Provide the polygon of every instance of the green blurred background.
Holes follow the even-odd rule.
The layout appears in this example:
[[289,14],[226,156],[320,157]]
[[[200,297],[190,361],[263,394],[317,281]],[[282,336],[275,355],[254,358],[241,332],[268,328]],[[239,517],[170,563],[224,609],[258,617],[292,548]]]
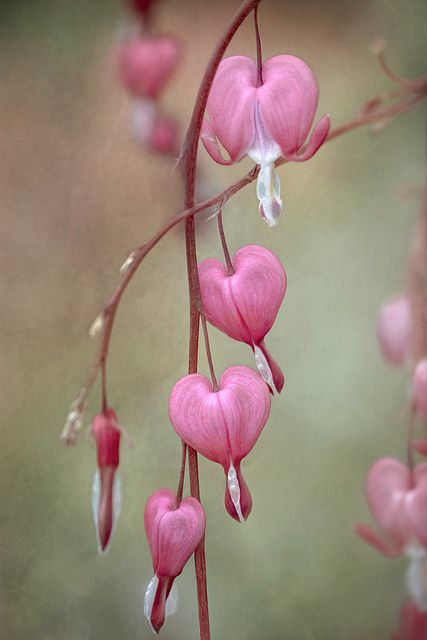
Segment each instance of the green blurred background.
[[[58,439],[69,406],[80,388],[96,347],[87,336],[88,327],[117,281],[119,267],[133,247],[148,238],[182,206],[179,171],[172,172],[170,160],[154,158],[134,145],[128,135],[130,103],[116,82],[111,51],[124,19],[119,0],[4,0],[0,4],[0,174],[2,321],[1,389],[2,393],[0,552],[0,636],[2,640],[114,640],[152,637],[143,617],[142,598],[152,571],[143,528],[143,508],[147,496],[161,486],[176,487],[181,446],[168,421],[167,402],[171,386],[185,371],[187,352],[187,292],[182,230],[173,231],[149,257],[123,300],[112,342],[109,373],[111,402],[136,443],[133,450],[122,447],[123,512],[109,556],[98,557],[90,502],[96,452],[84,434],[75,450],[65,450]],[[254,451],[244,462],[244,472],[255,504],[247,524],[239,525],[226,515],[223,505],[224,478],[220,466],[201,460],[202,493],[207,516],[207,553],[212,632],[214,640],[378,640],[390,638],[404,594],[404,560],[387,561],[353,537],[352,522],[369,517],[363,494],[363,476],[377,456],[405,456],[406,373],[385,368],[374,340],[377,307],[391,293],[404,287],[407,246],[419,207],[418,197],[402,197],[401,192],[424,181],[424,110],[421,106],[376,136],[360,129],[326,145],[311,162],[280,168],[286,211],[278,228],[270,231],[258,216],[254,184],[234,197],[223,214],[232,251],[252,241],[269,247],[283,260],[288,274],[288,293],[267,343],[283,367],[287,381],[283,394],[273,402],[270,421]],[[394,71],[413,78],[426,71],[427,4],[422,0],[303,1],[298,3],[264,0],[260,13],[265,57],[286,52],[301,56],[315,69],[321,89],[319,116],[328,110],[335,126],[354,116],[360,104],[382,90],[392,89],[368,48],[378,34],[388,41],[387,57]],[[155,17],[160,30],[173,32],[185,43],[182,63],[162,102],[185,128],[200,77],[209,55],[236,2],[162,0]],[[163,639],[190,640],[198,638],[192,562],[179,579],[179,608],[162,630]],[[249,160],[229,169],[216,166],[200,151],[204,196],[225,187],[251,167]],[[210,330],[217,372],[232,364],[252,365],[250,350]],[[222,256],[213,221],[198,224],[200,257]],[[228,53],[255,54],[250,20],[232,43]],[[100,406],[94,391],[87,422]]]

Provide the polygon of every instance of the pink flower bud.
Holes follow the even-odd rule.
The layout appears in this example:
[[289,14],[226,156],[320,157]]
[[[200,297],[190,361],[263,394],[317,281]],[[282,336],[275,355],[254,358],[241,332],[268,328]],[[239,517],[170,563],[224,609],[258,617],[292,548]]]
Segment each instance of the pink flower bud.
[[190,446],[212,461],[221,464],[227,477],[227,483],[225,495],[225,505],[228,512],[234,519],[241,521],[246,520],[251,510],[252,502],[249,490],[243,479],[240,468],[241,461],[253,448],[268,418],[270,409],[270,398],[268,387],[256,373],[247,367],[238,366],[228,368],[221,377],[218,391],[213,390],[211,382],[203,375],[193,374],[186,376],[177,382],[171,392],[169,403],[169,413],[171,422],[178,435]]
[[209,258],[198,265],[203,310],[209,322],[232,338],[244,342],[250,346],[254,352],[257,366],[263,378],[270,386],[280,392],[284,383],[283,373],[266,348],[264,338],[272,327],[285,294],[287,283],[286,273],[279,259],[270,251],[262,246],[249,245],[240,249],[233,258],[234,273],[229,274],[222,262]]
[[136,97],[157,98],[168,80],[175,70],[179,56],[179,47],[177,41],[170,36],[148,37],[137,36],[123,42],[120,46],[117,54],[119,74],[122,83],[129,93]]
[[92,494],[92,506],[97,535],[99,552],[102,554],[107,552],[121,508],[121,491],[120,480],[117,470],[119,463],[119,452],[121,433],[116,414],[111,408],[96,415],[92,423],[92,434],[95,440],[97,449],[97,461],[99,469],[94,478]]
[[[308,142],[306,140],[313,122],[318,102],[318,88],[316,79],[310,67],[299,58],[289,55],[278,55],[264,62],[262,66],[262,84],[258,86],[257,64],[246,56],[235,56],[224,59],[219,66],[209,96],[207,106],[208,120],[204,119],[201,137],[207,151],[216,162],[229,165],[237,162],[247,155],[260,166],[257,188],[260,214],[271,227],[276,225],[282,209],[279,178],[273,163],[281,156],[290,161],[303,161],[312,157],[324,142],[329,131],[330,123],[329,116],[324,116],[315,127]],[[222,156],[219,142],[229,154],[228,160]]]
[[392,640],[427,640],[427,612],[419,610],[416,604],[412,599],[408,599],[405,603],[401,611],[401,625],[400,630],[397,634],[393,635]]
[[409,301],[406,295],[399,295],[383,304],[379,313],[377,325],[377,334],[380,347],[384,358],[389,364],[398,366],[403,364],[408,359],[411,333],[411,315]]
[[427,359],[423,359],[417,365],[413,377],[413,401],[415,410],[424,421],[427,421]]
[[392,458],[383,458],[374,463],[367,476],[365,489],[369,507],[382,533],[378,533],[367,524],[360,523],[356,525],[355,531],[363,540],[388,557],[396,557],[403,553],[410,559],[406,577],[408,592],[415,600],[420,609],[427,610],[427,463],[418,464],[412,472],[407,466]]
[[127,0],[127,3],[130,7],[132,9],[137,13],[142,14],[144,17],[148,14],[152,4],[153,4],[153,0]]
[[145,529],[151,553],[155,575],[149,585],[145,595],[144,612],[153,631],[158,633],[164,622],[166,611],[166,602],[171,590],[174,580],[182,571],[185,565],[203,538],[205,529],[205,516],[203,508],[197,500],[191,497],[184,498],[178,506],[176,495],[168,489],[161,489],[154,493],[148,500],[145,507],[144,516]]

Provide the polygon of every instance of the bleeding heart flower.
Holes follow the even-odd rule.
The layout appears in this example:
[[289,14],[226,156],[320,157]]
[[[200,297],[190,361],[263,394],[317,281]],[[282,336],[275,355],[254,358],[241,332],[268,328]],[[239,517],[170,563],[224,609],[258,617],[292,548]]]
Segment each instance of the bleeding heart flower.
[[171,422],[175,430],[184,442],[212,461],[221,464],[227,477],[227,485],[225,493],[225,505],[228,512],[234,519],[241,521],[246,520],[251,510],[252,504],[251,495],[241,473],[240,466],[241,461],[253,448],[268,418],[270,409],[270,398],[268,387],[256,373],[247,367],[237,366],[228,368],[221,377],[218,391],[214,390],[210,381],[201,374],[191,374],[178,381],[172,389],[169,402],[169,413]]
[[250,346],[254,352],[257,367],[261,375],[271,388],[280,392],[284,383],[283,373],[266,348],[264,338],[272,327],[285,294],[287,283],[285,270],[278,258],[271,251],[261,246],[249,245],[240,249],[233,258],[234,273],[229,273],[223,263],[214,259],[206,259],[198,266],[203,310],[209,322],[235,340],[244,342]]
[[[250,58],[243,56],[235,56],[224,59],[220,64],[214,79],[207,104],[208,119],[203,120],[201,138],[207,151],[216,162],[227,165],[240,161],[246,154],[260,166],[257,187],[260,213],[269,226],[275,226],[282,211],[279,178],[273,164],[281,155],[289,161],[306,161],[314,155],[326,139],[330,126],[329,116],[324,116],[315,127],[308,142],[304,145],[313,122],[318,102],[318,85],[312,69],[299,58],[289,55],[278,55],[264,62],[262,66],[262,84],[258,85],[257,64]],[[219,144],[225,149],[229,156],[228,160],[223,157]]]
[[191,497],[184,498],[178,505],[176,496],[170,489],[162,489],[155,492],[147,501],[144,513],[144,524],[153,562],[154,576],[149,584],[145,595],[144,606],[144,612],[152,630],[157,634],[164,623],[166,612],[166,603],[175,578],[180,575],[185,565],[203,538],[205,530],[205,516],[203,508],[197,500]]
[[400,630],[397,634],[393,635],[392,640],[427,640],[427,612],[421,611],[418,608],[416,604],[412,599],[408,599],[405,603],[401,611],[401,625]]
[[415,410],[424,421],[427,421],[427,359],[423,359],[416,366],[413,377],[413,401]]
[[392,458],[385,458],[377,461],[371,468],[367,476],[365,489],[369,507],[381,531],[381,535],[365,523],[356,524],[355,531],[363,540],[388,557],[396,557],[404,553],[411,560],[406,574],[408,591],[423,611],[427,610],[427,463],[418,464],[412,472],[407,466]]
[[111,408],[95,416],[92,423],[92,434],[96,442],[98,469],[94,477],[92,492],[92,508],[98,542],[98,547],[100,554],[107,553],[121,509],[121,482],[117,471],[119,463],[119,454],[121,431],[116,414]]
[[134,105],[131,130],[133,137],[136,142],[145,146],[150,150],[159,154],[174,155],[178,155],[178,125],[175,119],[163,115],[156,106],[154,102],[145,100],[137,100]]
[[122,84],[133,96],[141,98],[145,97],[155,99],[163,89],[166,83],[175,70],[179,56],[179,46],[176,40],[170,36],[148,37],[137,36],[122,42],[118,49],[117,58],[119,74]]
[[381,307],[378,318],[377,327],[377,334],[380,347],[384,358],[389,364],[398,366],[403,364],[408,359],[410,346],[411,330],[411,314],[409,301],[406,295],[399,295],[388,301]]

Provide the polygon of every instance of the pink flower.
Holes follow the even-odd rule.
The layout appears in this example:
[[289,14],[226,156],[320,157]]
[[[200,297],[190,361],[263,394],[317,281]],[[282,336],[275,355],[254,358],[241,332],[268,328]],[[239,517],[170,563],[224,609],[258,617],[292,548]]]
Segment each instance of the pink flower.
[[254,352],[257,366],[263,378],[270,386],[280,392],[284,383],[283,373],[266,348],[264,338],[272,327],[285,294],[287,283],[286,273],[279,259],[270,251],[262,246],[249,245],[240,249],[233,258],[234,273],[229,274],[222,262],[209,258],[198,265],[203,310],[209,322],[232,338],[244,342],[250,346]]
[[175,70],[179,56],[179,46],[175,39],[169,36],[149,37],[136,36],[123,42],[119,47],[117,56],[119,75],[122,83],[129,93],[136,97],[157,98],[168,80]]
[[176,496],[170,489],[162,489],[155,492],[147,501],[144,512],[144,523],[153,563],[154,576],[147,588],[144,603],[144,612],[153,631],[158,633],[164,622],[166,611],[166,602],[171,590],[175,578],[180,575],[185,565],[203,538],[205,530],[205,516],[203,508],[197,500],[191,497],[184,498],[178,506]]
[[400,631],[396,634],[392,636],[392,640],[427,640],[427,612],[418,610],[416,603],[413,600],[409,599],[405,602],[401,612],[401,624]]
[[378,524],[381,533],[378,533],[367,524],[360,523],[355,526],[356,532],[363,540],[388,557],[396,557],[404,553],[410,561],[406,576],[408,590],[420,609],[427,610],[427,463],[418,464],[413,471],[395,459],[383,458],[374,463],[367,476],[365,490],[371,512]]
[[229,514],[238,521],[246,520],[251,510],[252,502],[251,495],[241,473],[240,466],[241,461],[253,448],[268,418],[270,407],[270,398],[268,387],[256,373],[247,367],[235,366],[227,369],[220,378],[219,390],[215,391],[207,378],[199,374],[191,374],[178,381],[172,389],[169,402],[169,413],[171,422],[178,435],[190,446],[212,461],[221,464],[227,477],[227,486],[225,494],[225,505]]
[[383,304],[379,313],[377,325],[377,333],[379,344],[384,358],[390,365],[401,365],[408,359],[411,333],[411,314],[409,301],[406,295],[399,295]]
[[417,365],[413,377],[413,401],[415,410],[424,421],[427,421],[427,359],[422,359]]
[[179,144],[178,139],[178,125],[175,119],[166,116],[162,114],[153,102],[142,100],[137,100],[134,105],[132,121],[132,133],[134,141],[145,146],[150,150],[159,154],[178,155]]
[[[281,156],[290,161],[306,161],[314,155],[326,139],[330,125],[329,116],[324,116],[315,127],[308,142],[306,140],[313,122],[318,101],[318,85],[312,70],[303,60],[290,55],[278,55],[264,62],[262,66],[262,84],[258,86],[257,64],[246,56],[235,56],[224,59],[219,66],[209,96],[207,107],[208,119],[203,120],[201,138],[207,151],[216,162],[228,165],[240,161],[246,154],[260,166],[257,188],[257,194],[260,202],[259,211],[270,227],[276,225],[282,209],[279,178],[273,163]],[[229,156],[228,160],[222,156],[219,145],[223,146]]]
[[97,535],[99,552],[102,554],[107,552],[121,508],[121,487],[120,480],[117,470],[119,463],[119,454],[121,431],[116,414],[111,408],[95,416],[92,423],[92,434],[95,440],[97,449],[97,461],[99,469],[94,478],[92,493],[92,506]]

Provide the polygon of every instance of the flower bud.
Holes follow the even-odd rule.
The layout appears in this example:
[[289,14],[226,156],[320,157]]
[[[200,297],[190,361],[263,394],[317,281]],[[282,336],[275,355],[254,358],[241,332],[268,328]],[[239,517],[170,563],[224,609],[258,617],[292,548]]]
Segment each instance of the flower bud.
[[119,76],[123,85],[128,92],[135,97],[156,99],[176,68],[179,56],[179,47],[177,41],[171,36],[148,37],[136,36],[123,42],[119,47],[117,56]]
[[411,315],[409,301],[406,295],[399,295],[383,304],[378,315],[377,328],[377,334],[379,343],[383,357],[389,364],[397,366],[404,364],[408,358],[409,354],[411,331]]
[[427,359],[422,359],[417,365],[413,377],[413,401],[415,410],[424,421],[427,421]]
[[285,294],[287,283],[286,273],[279,259],[270,251],[262,246],[249,245],[240,249],[233,258],[234,273],[229,274],[223,263],[214,259],[206,259],[198,266],[203,311],[210,323],[234,339],[244,342],[250,346],[254,352],[256,365],[262,377],[272,389],[280,393],[284,383],[283,373],[266,348],[264,338],[272,327]]
[[[208,119],[204,120],[200,136],[207,151],[216,162],[228,165],[237,162],[247,155],[260,165],[257,187],[260,213],[270,227],[276,225],[282,209],[279,177],[273,164],[281,155],[289,161],[306,161],[314,155],[326,139],[330,125],[329,116],[325,116],[318,122],[307,144],[306,140],[312,125],[318,102],[318,86],[313,72],[304,61],[292,55],[278,55],[264,62],[261,69],[262,83],[258,84],[258,71],[256,62],[246,56],[233,56],[222,60],[215,76],[207,104]],[[220,143],[229,155],[229,160],[223,157],[220,148]]]
[[119,476],[117,471],[119,463],[119,453],[121,433],[116,414],[111,408],[98,414],[94,418],[92,424],[92,434],[96,442],[98,470],[95,474],[92,491],[92,506],[98,542],[98,547],[100,554],[107,553],[121,509],[121,485]]
[[178,505],[176,496],[170,489],[162,489],[155,492],[147,501],[144,513],[144,523],[153,563],[154,577],[149,584],[145,596],[144,611],[153,632],[158,633],[164,622],[166,611],[166,602],[171,590],[174,580],[182,571],[185,565],[203,538],[205,530],[205,516],[203,508],[197,500],[191,497],[184,498]]
[[267,421],[270,409],[270,395],[267,386],[255,372],[245,366],[229,367],[221,377],[218,391],[213,390],[211,382],[203,375],[193,374],[186,376],[177,382],[171,392],[169,403],[169,413],[171,422],[175,430],[184,442],[212,461],[222,464],[226,477],[225,505],[228,513],[238,521],[246,520],[251,510],[252,502],[249,490],[241,474],[240,465],[241,461],[251,451]]
[[408,599],[404,604],[401,611],[401,624],[399,632],[392,636],[392,640],[427,640],[427,612],[420,610],[414,600]]

